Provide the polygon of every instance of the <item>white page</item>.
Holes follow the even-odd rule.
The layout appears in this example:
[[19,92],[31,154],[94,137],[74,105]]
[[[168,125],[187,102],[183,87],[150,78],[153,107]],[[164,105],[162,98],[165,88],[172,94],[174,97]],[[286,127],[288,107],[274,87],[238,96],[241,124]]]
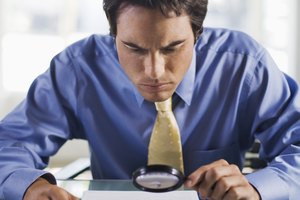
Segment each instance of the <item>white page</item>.
[[82,200],[171,200],[169,199],[176,200],[199,200],[198,196],[196,191],[189,190],[191,191],[176,191],[161,193],[155,193],[139,191],[85,191],[83,195]]

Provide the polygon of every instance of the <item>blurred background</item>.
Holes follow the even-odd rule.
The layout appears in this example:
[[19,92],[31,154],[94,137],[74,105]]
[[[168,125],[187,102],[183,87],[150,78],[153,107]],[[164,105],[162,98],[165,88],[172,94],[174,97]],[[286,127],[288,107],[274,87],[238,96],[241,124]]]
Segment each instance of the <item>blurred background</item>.
[[[108,25],[102,7],[102,0],[0,0],[0,117],[1,119],[23,99],[31,83],[37,75],[45,71],[49,66],[51,58],[73,42],[94,33],[101,34],[108,34]],[[299,82],[300,78],[300,50],[300,24],[299,20],[300,2],[295,0],[210,0],[207,18],[205,22],[205,26],[214,27],[221,27],[239,30],[247,33],[253,37],[267,48],[280,69],[294,78]],[[67,143],[60,151],[59,154],[51,159],[50,166],[59,167],[79,157],[88,156],[88,148],[85,142],[76,140]]]

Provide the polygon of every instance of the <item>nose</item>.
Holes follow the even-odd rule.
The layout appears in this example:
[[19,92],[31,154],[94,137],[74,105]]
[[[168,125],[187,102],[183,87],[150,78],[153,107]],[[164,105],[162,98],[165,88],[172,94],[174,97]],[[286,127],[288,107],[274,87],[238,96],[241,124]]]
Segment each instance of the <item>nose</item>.
[[149,78],[156,79],[160,78],[165,72],[165,64],[163,56],[159,55],[159,53],[149,53],[145,58],[144,63],[145,73]]

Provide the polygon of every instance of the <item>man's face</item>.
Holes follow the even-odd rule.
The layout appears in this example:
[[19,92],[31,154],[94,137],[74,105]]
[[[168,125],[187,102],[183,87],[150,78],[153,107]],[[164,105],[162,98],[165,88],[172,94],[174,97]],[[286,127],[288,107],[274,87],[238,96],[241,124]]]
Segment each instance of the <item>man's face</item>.
[[152,10],[137,6],[128,6],[121,11],[117,23],[116,45],[120,63],[125,72],[141,94],[146,100],[154,102],[166,100],[172,95],[183,78],[190,65],[192,58],[194,42],[194,36],[189,17],[184,14],[177,16],[171,13],[171,17],[166,17],[158,10]]

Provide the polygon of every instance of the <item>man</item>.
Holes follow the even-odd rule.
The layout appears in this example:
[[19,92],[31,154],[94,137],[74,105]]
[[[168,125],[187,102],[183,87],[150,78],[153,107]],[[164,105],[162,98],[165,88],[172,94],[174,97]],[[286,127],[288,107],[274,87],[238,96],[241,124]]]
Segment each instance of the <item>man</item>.
[[[207,0],[156,1],[146,0],[104,0],[104,7],[110,24],[111,36],[94,35],[69,47],[53,59],[49,70],[37,78],[33,83],[25,100],[12,112],[3,119],[0,125],[0,197],[7,199],[77,199],[56,185],[53,175],[41,170],[47,165],[49,156],[53,155],[66,140],[74,138],[86,139],[90,144],[93,177],[107,179],[129,179],[134,170],[147,164],[148,145],[156,114],[154,103],[173,97],[173,110],[180,128],[186,179],[185,186],[197,190],[201,198],[221,199],[297,199],[300,195],[300,146],[300,113],[298,87],[294,81],[280,71],[264,49],[245,34],[221,29],[211,29],[202,27],[206,12]],[[262,147],[259,155],[269,163],[266,168],[245,176],[241,172],[245,152],[251,147],[255,138],[260,140]]]

